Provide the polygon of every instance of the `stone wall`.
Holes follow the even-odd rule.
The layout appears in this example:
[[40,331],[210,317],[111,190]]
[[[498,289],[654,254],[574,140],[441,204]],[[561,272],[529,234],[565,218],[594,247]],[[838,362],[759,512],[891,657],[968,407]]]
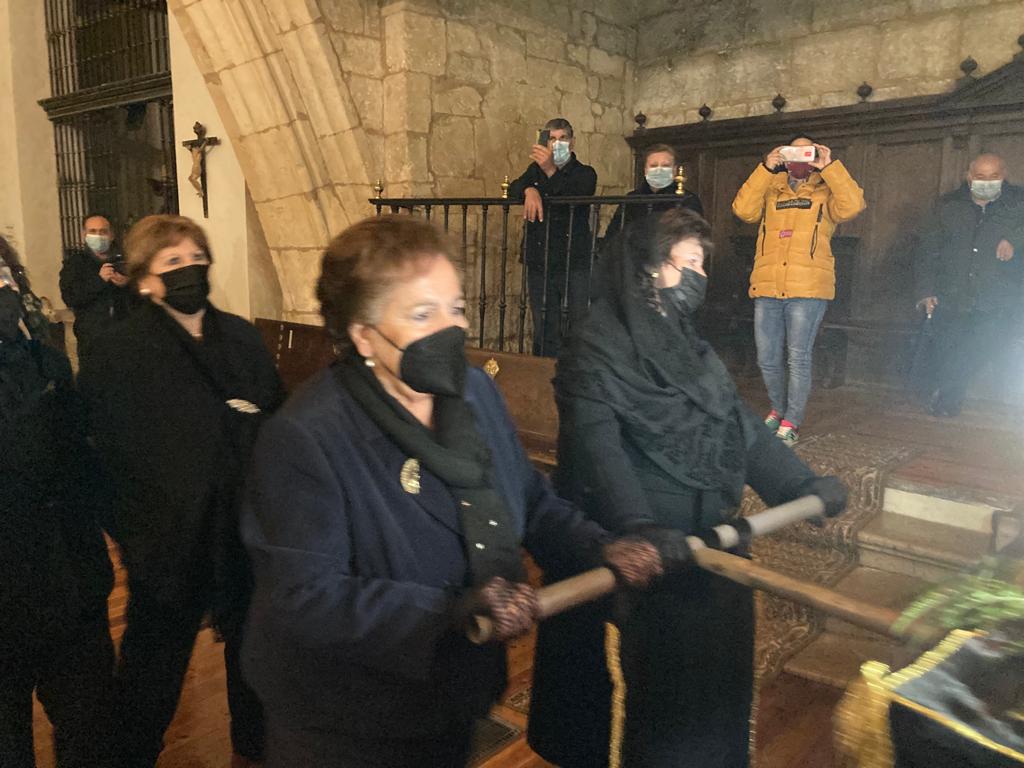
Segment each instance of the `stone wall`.
[[[499,195],[502,178],[524,170],[536,129],[552,116],[566,116],[577,128],[577,155],[597,168],[600,192],[623,191],[630,183],[630,155],[622,135],[629,130],[636,39],[633,0],[573,0],[549,3],[529,0],[256,0],[169,0],[233,142],[281,282],[285,317],[314,320],[317,307],[313,291],[321,250],[331,235],[373,211],[366,201],[377,178],[385,184],[385,195]],[[472,268],[480,237],[477,219],[471,216],[468,254]]]
[[699,121],[698,108],[705,102],[714,109],[712,120],[770,113],[772,100],[778,92],[787,98],[786,112],[857,103],[856,89],[865,80],[875,88],[871,101],[937,93],[947,90],[960,75],[958,64],[969,55],[978,62],[977,76],[1005,64],[1019,49],[1015,41],[1024,30],[1024,2],[1018,0],[757,0],[645,0],[639,3],[636,96],[634,107],[649,116],[648,127]]
[[23,4],[14,0],[0,0],[0,73],[0,102],[5,106],[0,113],[0,161],[4,169],[4,182],[0,187],[0,234],[7,238],[20,254],[36,294],[50,300],[55,308],[63,307],[57,283],[62,256],[53,127],[36,101],[50,95],[45,26],[43,5],[38,3]]

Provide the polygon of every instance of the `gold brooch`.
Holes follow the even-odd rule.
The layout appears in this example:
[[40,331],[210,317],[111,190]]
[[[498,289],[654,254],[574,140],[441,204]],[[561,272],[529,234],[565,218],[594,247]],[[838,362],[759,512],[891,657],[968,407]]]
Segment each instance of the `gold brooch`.
[[482,367],[485,372],[486,372],[493,380],[500,371],[500,368],[495,358],[488,359]]
[[408,458],[404,463],[400,472],[400,482],[404,490],[410,494],[419,494],[421,488],[420,481],[420,469],[418,460],[413,458]]

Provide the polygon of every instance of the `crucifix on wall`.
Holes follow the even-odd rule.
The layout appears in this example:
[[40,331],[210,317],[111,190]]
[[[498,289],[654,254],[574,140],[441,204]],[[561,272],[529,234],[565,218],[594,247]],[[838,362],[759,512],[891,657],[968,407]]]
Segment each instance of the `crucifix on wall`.
[[220,145],[219,137],[206,136],[206,127],[197,121],[192,127],[197,139],[183,141],[182,145],[189,150],[192,158],[192,167],[189,180],[202,200],[204,218],[208,218],[208,200],[207,189],[206,156],[209,147]]

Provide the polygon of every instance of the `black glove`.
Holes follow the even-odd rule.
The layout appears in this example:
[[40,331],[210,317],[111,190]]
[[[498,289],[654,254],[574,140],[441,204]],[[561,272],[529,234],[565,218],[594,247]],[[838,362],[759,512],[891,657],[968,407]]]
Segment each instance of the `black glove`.
[[474,615],[486,616],[494,624],[489,641],[503,642],[527,634],[539,617],[540,609],[536,591],[531,585],[524,583],[512,583],[501,577],[494,577],[481,586],[464,592],[456,602],[454,616],[457,630],[464,631],[470,624]]
[[835,517],[842,513],[846,507],[848,499],[848,491],[845,485],[835,476],[814,477],[804,481],[798,488],[798,496],[814,495],[819,497],[824,502],[825,508],[825,516],[829,518]]

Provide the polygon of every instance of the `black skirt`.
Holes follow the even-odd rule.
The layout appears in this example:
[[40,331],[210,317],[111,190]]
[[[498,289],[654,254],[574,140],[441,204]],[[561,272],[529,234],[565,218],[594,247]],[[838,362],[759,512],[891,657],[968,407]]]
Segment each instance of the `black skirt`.
[[604,620],[614,617],[620,629],[619,661],[625,680],[625,719],[621,750],[623,768],[675,768],[694,765],[703,768],[743,768],[748,765],[749,727],[753,686],[753,603],[751,590],[695,568],[671,578],[647,592],[619,596],[615,605],[597,604],[544,623],[539,631],[529,726],[529,743],[542,757],[565,768],[600,768],[608,765],[612,714],[612,690],[604,648]]

